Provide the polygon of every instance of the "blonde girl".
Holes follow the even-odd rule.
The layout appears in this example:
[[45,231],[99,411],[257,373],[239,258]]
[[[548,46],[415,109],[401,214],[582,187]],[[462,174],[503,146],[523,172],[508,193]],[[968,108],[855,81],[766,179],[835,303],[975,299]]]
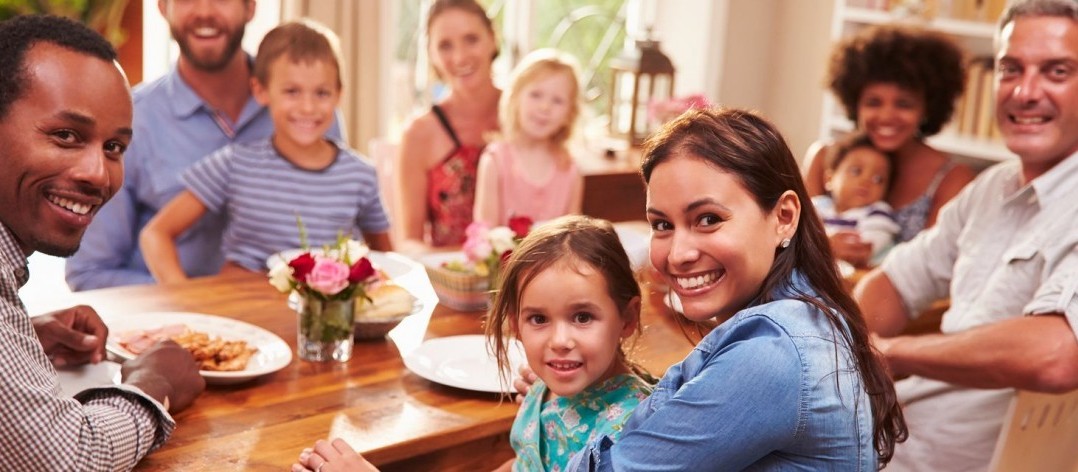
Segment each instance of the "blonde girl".
[[502,96],[499,105],[501,139],[488,145],[480,159],[473,219],[495,226],[506,224],[511,216],[527,216],[538,222],[568,214],[581,213],[583,181],[567,148],[567,144],[580,111],[578,74],[572,58],[551,49],[541,49],[529,54],[514,71],[509,88]]
[[581,450],[590,438],[604,435],[616,439],[635,406],[651,392],[645,373],[626,360],[622,342],[638,332],[641,296],[627,256],[610,222],[582,216],[566,216],[551,221],[532,231],[510,257],[486,327],[488,339],[504,379],[511,375],[507,352],[510,338],[518,339],[523,346],[530,367],[539,378],[524,399],[511,431],[510,439],[517,456],[512,470],[563,470],[573,453]]

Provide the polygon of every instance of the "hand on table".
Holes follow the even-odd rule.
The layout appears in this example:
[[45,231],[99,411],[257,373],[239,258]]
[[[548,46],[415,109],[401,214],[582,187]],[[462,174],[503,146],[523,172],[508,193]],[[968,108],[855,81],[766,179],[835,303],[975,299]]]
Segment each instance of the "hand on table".
[[859,268],[864,268],[868,266],[872,256],[872,248],[871,244],[862,240],[859,233],[855,231],[839,231],[829,237],[831,247],[835,258],[844,260]]
[[190,405],[205,388],[205,381],[199,373],[199,366],[189,351],[173,341],[167,340],[158,342],[134,359],[125,363],[121,370],[124,383],[135,386],[163,404],[171,411],[179,411]]
[[519,377],[513,378],[513,386],[517,393],[514,399],[517,403],[521,403],[529,391],[531,387],[537,379],[536,375],[528,365],[524,364],[518,369]]
[[56,367],[101,362],[105,357],[105,344],[108,332],[107,327],[93,308],[83,305],[79,305],[32,318],[32,324],[44,350]]
[[293,472],[378,471],[378,470],[351,447],[343,440],[338,438],[330,442],[326,440],[318,440],[313,447],[304,449],[299,456],[298,462],[293,464],[291,468]]

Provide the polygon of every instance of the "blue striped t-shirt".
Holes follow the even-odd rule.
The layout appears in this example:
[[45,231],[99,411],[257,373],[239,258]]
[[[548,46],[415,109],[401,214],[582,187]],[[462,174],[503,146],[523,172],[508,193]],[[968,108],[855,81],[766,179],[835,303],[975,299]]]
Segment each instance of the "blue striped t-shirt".
[[389,221],[381,199],[375,168],[368,160],[338,142],[332,142],[339,149],[335,162],[320,171],[299,168],[277,153],[269,138],[257,142],[227,145],[193,165],[182,176],[183,183],[206,207],[209,212],[225,214],[226,224],[222,244],[224,258],[251,270],[264,270],[267,257],[279,251],[301,247],[295,215],[301,216],[308,233],[308,240],[312,248],[334,243],[339,233],[361,239],[360,231],[372,233],[388,231]]

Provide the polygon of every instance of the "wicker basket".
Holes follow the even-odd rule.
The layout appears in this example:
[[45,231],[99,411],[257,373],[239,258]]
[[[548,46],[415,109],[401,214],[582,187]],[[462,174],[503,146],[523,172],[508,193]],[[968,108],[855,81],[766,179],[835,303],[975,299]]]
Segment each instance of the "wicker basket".
[[425,256],[422,261],[441,304],[458,311],[484,311],[489,307],[491,296],[491,289],[488,277],[445,269],[441,263],[453,260],[463,260],[463,254],[458,253],[442,253]]

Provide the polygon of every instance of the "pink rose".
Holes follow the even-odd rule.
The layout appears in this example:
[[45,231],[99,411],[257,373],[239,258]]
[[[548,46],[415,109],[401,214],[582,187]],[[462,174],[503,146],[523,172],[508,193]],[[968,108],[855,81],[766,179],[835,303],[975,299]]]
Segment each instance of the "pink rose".
[[312,289],[327,296],[331,296],[340,292],[348,286],[349,271],[349,267],[343,263],[332,259],[319,256],[314,258],[315,262],[313,269],[307,276],[306,284]]

